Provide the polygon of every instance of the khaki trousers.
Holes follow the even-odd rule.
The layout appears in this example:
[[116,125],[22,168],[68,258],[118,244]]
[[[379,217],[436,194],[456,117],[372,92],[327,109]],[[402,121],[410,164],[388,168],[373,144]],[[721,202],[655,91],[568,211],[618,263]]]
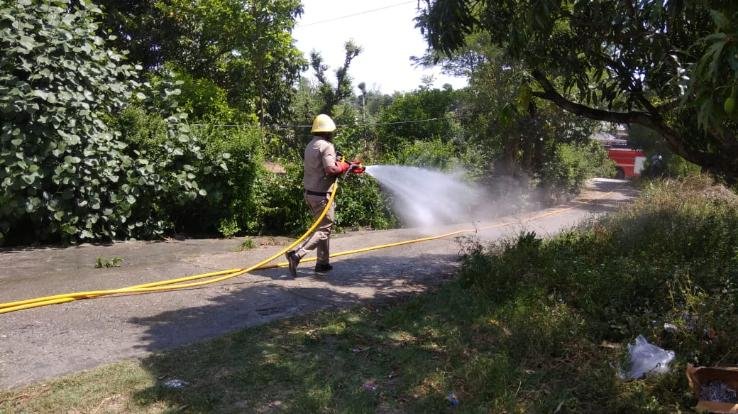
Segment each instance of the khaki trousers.
[[[329,264],[329,248],[330,236],[334,220],[334,212],[335,204],[332,204],[325,216],[314,232],[306,239],[298,249],[296,253],[300,258],[304,257],[308,251],[313,250],[317,248],[317,264]],[[310,209],[314,220],[320,216],[328,201],[328,195],[324,196],[320,196],[305,194],[304,198]]]

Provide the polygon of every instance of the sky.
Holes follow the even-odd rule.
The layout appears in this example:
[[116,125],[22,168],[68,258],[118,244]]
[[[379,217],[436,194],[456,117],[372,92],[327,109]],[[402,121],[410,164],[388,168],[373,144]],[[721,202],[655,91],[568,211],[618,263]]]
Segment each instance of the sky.
[[[324,61],[329,67],[330,80],[335,81],[335,70],[342,65],[345,54],[344,43],[350,39],[362,48],[362,53],[352,61],[349,72],[357,93],[356,85],[364,81],[368,90],[379,90],[384,93],[390,94],[396,91],[411,91],[421,85],[423,76],[434,75],[434,86],[440,87],[449,82],[455,89],[465,86],[467,82],[464,78],[456,78],[441,74],[439,68],[429,69],[413,67],[410,56],[422,56],[427,46],[413,19],[417,14],[417,0],[302,0],[304,12],[297,22],[293,35],[297,46],[309,59],[309,53],[313,50],[320,52]],[[308,73],[310,79],[315,79],[311,68]]]

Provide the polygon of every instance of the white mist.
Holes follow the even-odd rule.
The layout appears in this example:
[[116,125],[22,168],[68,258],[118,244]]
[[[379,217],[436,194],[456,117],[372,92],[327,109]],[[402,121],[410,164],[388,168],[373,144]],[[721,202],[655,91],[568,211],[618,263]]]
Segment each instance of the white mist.
[[473,220],[472,213],[483,200],[483,192],[477,187],[464,182],[459,175],[451,174],[438,171],[415,167],[391,165],[375,165],[367,167],[366,172],[378,181],[382,189],[390,194],[392,202],[392,208],[405,225],[423,227],[441,224],[467,222]]

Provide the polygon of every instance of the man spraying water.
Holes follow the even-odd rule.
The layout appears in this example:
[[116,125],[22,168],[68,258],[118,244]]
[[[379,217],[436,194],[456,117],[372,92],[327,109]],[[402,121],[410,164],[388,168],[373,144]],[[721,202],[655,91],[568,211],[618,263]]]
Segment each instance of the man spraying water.
[[[332,140],[336,127],[334,122],[328,115],[320,114],[313,121],[311,130],[312,138],[305,148],[304,157],[304,198],[314,218],[318,219],[329,200],[331,187],[339,176],[348,172],[360,172],[364,169],[358,164],[345,162],[337,156]],[[331,205],[325,216],[314,232],[295,250],[286,252],[285,256],[289,264],[289,270],[292,277],[296,277],[296,270],[300,261],[308,252],[317,248],[317,259],[314,272],[322,273],[330,271],[332,267],[329,262],[329,247],[330,237],[334,221],[334,205]]]

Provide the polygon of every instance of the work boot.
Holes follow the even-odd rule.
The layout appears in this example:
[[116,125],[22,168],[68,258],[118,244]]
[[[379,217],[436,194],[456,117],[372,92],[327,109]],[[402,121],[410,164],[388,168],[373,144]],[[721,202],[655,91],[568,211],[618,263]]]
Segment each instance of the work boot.
[[296,251],[289,251],[285,253],[285,256],[288,262],[289,267],[289,271],[292,278],[294,278],[298,275],[296,270],[298,265],[300,261],[300,257],[294,252]]
[[327,263],[316,263],[314,271],[318,273],[324,273],[332,270],[333,266]]

